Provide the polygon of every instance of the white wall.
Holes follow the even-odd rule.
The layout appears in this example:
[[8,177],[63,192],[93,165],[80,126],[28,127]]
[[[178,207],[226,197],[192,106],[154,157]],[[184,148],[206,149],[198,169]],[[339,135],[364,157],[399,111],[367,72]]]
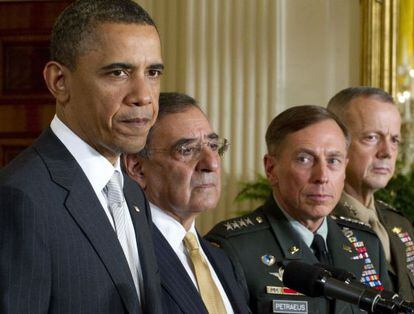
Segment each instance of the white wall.
[[201,232],[207,231],[218,221],[235,215],[234,210],[251,206],[234,204],[233,200],[239,189],[238,181],[255,179],[257,173],[262,173],[262,157],[265,152],[264,136],[267,125],[276,114],[293,105],[312,104],[325,105],[331,96],[342,88],[359,83],[360,53],[359,0],[353,0],[138,0],[151,14],[156,21],[161,34],[166,72],[162,90],[185,92],[198,99],[209,118],[214,129],[220,134],[230,139],[232,144],[230,151],[223,159],[223,192],[219,207],[214,211],[203,215],[197,220]]

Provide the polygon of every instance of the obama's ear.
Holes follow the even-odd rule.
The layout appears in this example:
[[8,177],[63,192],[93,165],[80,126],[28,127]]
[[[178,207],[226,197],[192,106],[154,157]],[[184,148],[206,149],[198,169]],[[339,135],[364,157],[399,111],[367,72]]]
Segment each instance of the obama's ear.
[[58,62],[54,61],[49,61],[45,66],[43,72],[43,76],[46,84],[49,90],[55,98],[58,103],[63,105],[69,101],[70,97],[70,93],[68,76],[71,74],[68,68]]

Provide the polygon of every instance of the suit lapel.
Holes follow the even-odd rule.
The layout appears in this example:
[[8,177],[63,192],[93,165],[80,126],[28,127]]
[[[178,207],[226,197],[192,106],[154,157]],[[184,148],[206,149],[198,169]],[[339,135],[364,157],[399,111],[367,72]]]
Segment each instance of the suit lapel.
[[200,296],[192,281],[188,275],[185,269],[173,250],[159,230],[154,225],[154,234],[153,232],[154,240],[155,250],[159,266],[161,278],[161,284],[168,294],[172,297],[183,312],[188,313],[207,313],[207,312]]
[[56,183],[66,189],[68,194],[65,205],[74,220],[82,230],[88,239],[108,271],[129,313],[139,313],[139,306],[136,291],[128,265],[121,247],[118,241],[115,233],[106,216],[101,204],[97,198],[93,189],[80,167],[70,153],[51,131],[47,129],[35,144],[35,148],[43,159],[49,170],[52,178]]
[[148,226],[152,226],[151,216],[148,203],[141,188],[126,175],[124,175],[124,192],[135,231],[137,242],[139,257],[143,274],[144,288],[144,294],[142,301],[145,312],[157,313],[162,311],[161,303],[159,299],[160,291],[159,289],[160,285],[159,272],[156,261],[152,239],[152,229]]
[[[232,274],[234,273],[233,269],[227,269],[227,266],[225,272],[223,272],[225,264],[220,262],[220,257],[213,250],[210,244],[205,240],[199,236],[200,242],[204,252],[212,266],[213,266],[214,270],[218,277],[224,289],[226,294],[229,299],[235,313],[243,313],[243,309],[242,309],[237,301],[243,299],[243,295],[234,289],[238,288],[230,284],[231,279],[227,273]],[[234,279],[234,283],[237,284],[237,283]]]

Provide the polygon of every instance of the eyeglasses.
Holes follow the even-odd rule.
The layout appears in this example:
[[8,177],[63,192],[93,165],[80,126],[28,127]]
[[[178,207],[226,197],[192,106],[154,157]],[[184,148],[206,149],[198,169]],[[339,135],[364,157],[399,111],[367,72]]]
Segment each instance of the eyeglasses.
[[230,145],[229,140],[222,138],[216,138],[214,139],[209,139],[205,141],[194,141],[173,146],[170,150],[160,149],[150,149],[147,153],[148,157],[152,152],[167,152],[176,158],[183,161],[197,160],[200,158],[202,150],[204,146],[208,147],[212,152],[217,152],[221,158],[228,149]]

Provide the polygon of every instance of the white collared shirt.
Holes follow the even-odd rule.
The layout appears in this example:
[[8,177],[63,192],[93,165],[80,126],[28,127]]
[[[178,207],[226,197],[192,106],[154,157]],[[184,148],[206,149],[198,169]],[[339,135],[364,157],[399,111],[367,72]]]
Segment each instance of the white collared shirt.
[[[152,203],[150,203],[152,218],[153,222],[163,235],[181,262],[198,291],[198,287],[195,275],[192,268],[191,260],[184,245],[183,240],[187,232],[183,226],[179,222]],[[190,232],[195,235],[198,242],[201,253],[207,262],[214,281],[222,297],[227,313],[234,313],[231,304],[223,287],[214,269],[204,252],[199,240],[195,227],[195,222],[193,222],[188,232]]]
[[[123,188],[124,180],[120,166],[120,159],[118,158],[114,166],[104,157],[79,137],[72,131],[55,115],[50,126],[53,132],[68,150],[75,159],[85,174],[101,204],[114,230],[115,230],[115,224],[112,216],[109,210],[108,205],[107,198],[103,190],[112,176],[115,170],[119,171],[121,178],[121,183]],[[135,232],[130,214],[128,216],[125,227],[128,235],[128,239],[133,242],[131,246],[137,251],[133,253],[133,262],[138,274],[138,282],[134,282],[136,287],[139,299],[143,294],[143,281],[138,249],[137,248]]]
[[[289,215],[280,205],[277,200],[275,196],[273,196],[276,203],[279,207],[294,230],[298,233],[301,238],[310,249],[312,244],[314,237],[314,233],[307,228],[302,224]],[[318,234],[322,236],[325,242],[327,244],[328,227],[327,223],[327,219],[325,216],[322,223],[316,232]],[[328,248],[326,244],[326,250],[328,251]]]

